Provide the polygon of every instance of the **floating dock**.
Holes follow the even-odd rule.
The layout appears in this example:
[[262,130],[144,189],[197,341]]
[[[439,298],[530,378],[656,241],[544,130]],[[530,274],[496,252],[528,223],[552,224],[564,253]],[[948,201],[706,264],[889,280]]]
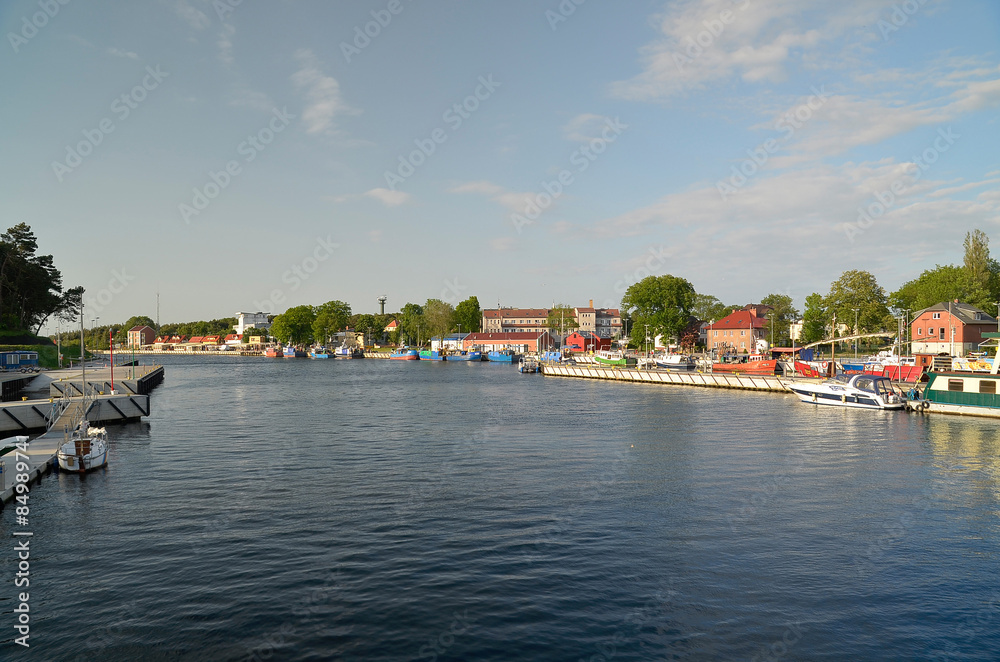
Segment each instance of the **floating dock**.
[[665,369],[641,369],[633,367],[603,366],[592,364],[563,364],[547,363],[542,366],[542,374],[549,376],[571,377],[620,381],[735,389],[783,393],[788,392],[777,376],[766,375],[762,376],[728,373],[706,373],[695,371],[677,371]]

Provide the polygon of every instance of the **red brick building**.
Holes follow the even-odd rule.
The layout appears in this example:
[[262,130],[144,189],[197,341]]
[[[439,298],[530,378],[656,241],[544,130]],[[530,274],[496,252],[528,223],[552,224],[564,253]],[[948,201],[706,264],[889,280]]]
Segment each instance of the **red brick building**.
[[729,315],[710,324],[707,329],[707,340],[709,349],[728,350],[739,352],[754,352],[756,340],[765,336],[766,319],[757,315],[768,307],[750,305],[741,310],[735,310]]
[[982,332],[997,332],[997,320],[986,312],[968,304],[953,301],[940,303],[917,312],[911,325],[912,339],[912,350],[914,354],[927,354],[932,355],[942,353],[961,357],[972,351],[977,351],[983,339]]
[[127,331],[127,346],[137,348],[154,344],[156,337],[156,332],[148,326],[143,325],[133,327]]
[[610,349],[612,341],[611,338],[602,338],[595,333],[590,331],[583,331],[581,332],[575,332],[567,336],[564,342],[564,348],[572,352],[583,352],[596,351],[604,349]]

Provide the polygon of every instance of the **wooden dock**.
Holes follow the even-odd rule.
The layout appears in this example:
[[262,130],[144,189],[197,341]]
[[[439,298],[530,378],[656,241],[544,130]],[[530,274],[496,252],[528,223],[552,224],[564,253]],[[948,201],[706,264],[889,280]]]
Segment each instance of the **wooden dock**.
[[593,364],[565,364],[547,363],[542,365],[542,374],[550,376],[570,377],[619,381],[719,388],[738,389],[782,393],[788,392],[777,376],[744,375],[729,373],[707,373],[696,371],[679,371],[664,369],[641,369],[634,367],[604,366]]

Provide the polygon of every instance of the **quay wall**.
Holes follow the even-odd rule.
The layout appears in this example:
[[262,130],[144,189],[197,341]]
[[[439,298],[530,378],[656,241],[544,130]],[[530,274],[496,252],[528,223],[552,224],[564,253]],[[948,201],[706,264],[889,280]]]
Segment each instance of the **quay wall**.
[[607,380],[716,388],[738,389],[782,393],[788,392],[776,376],[743,375],[728,373],[705,373],[693,371],[674,371],[588,365],[543,364],[542,373],[548,376],[570,377]]
[[[33,400],[0,404],[0,437],[27,434],[46,430],[49,424],[49,416],[58,399],[51,398],[47,400]],[[88,412],[88,418],[93,425],[102,425],[137,420],[143,416],[148,416],[150,412],[150,395],[144,394],[117,393],[119,394],[97,396],[90,405]]]

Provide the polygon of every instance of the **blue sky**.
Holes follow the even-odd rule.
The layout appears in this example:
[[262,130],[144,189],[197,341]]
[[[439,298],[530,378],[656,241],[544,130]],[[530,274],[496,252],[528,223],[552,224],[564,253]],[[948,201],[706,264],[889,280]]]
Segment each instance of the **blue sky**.
[[498,2],[167,0],[152,2],[9,0],[0,7],[4,122],[0,123],[0,178],[5,224],[29,223],[70,285],[87,287],[88,317],[106,323],[154,312],[159,290],[161,322],[223,317],[244,309],[281,312],[288,306],[343,298],[358,312],[376,311],[378,295],[388,295],[391,310],[435,296],[455,303],[475,293],[483,305],[617,304],[626,286],[651,273],[672,273],[728,303],[748,303],[771,293],[790,294],[798,304],[849,269],[869,269],[890,292],[928,267],[961,261],[964,233],[981,227],[1000,245],[1000,126],[1000,5],[994,2],[759,0]]

